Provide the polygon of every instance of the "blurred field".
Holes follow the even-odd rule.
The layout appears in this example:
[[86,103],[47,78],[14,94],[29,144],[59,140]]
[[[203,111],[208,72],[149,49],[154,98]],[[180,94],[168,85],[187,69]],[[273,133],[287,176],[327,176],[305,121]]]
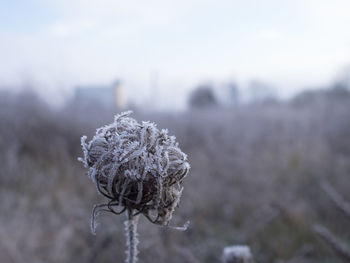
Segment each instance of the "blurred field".
[[[188,153],[192,168],[184,184],[184,195],[173,220],[172,225],[182,225],[187,219],[191,221],[190,229],[184,233],[155,226],[142,218],[139,226],[140,242],[140,262],[198,262],[219,262],[222,249],[227,245],[246,243],[250,246],[257,262],[340,262],[330,248],[312,232],[312,225],[319,223],[325,225],[340,238],[350,242],[350,224],[319,187],[321,181],[327,181],[350,202],[350,93],[344,90],[331,90],[317,93],[303,93],[288,102],[260,103],[231,108],[213,108],[206,110],[194,110],[175,114],[165,113],[147,114],[136,111],[134,116],[139,120],[150,120],[156,122],[160,128],[168,128],[171,134],[175,134],[184,152]],[[61,110],[52,109],[33,94],[23,93],[15,96],[3,92],[0,96],[0,199],[0,248],[1,262],[101,262],[123,262],[125,254],[123,215],[117,217],[110,214],[101,215],[96,237],[91,235],[89,227],[92,205],[102,201],[77,157],[81,156],[80,137],[85,134],[91,136],[99,126],[112,122],[114,113],[98,107],[69,104]]]

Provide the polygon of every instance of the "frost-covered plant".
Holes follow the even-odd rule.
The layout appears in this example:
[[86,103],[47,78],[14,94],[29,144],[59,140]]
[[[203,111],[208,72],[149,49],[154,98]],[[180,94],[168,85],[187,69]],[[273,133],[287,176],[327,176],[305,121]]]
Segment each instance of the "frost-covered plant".
[[248,246],[244,245],[235,245],[233,246],[225,247],[223,251],[222,258],[223,263],[254,263],[250,248]]
[[91,141],[86,144],[86,136],[81,137],[81,142],[84,154],[84,158],[79,158],[89,170],[88,174],[95,184],[99,193],[108,199],[108,203],[96,205],[93,210],[91,224],[92,233],[95,233],[96,217],[101,211],[108,211],[116,214],[120,214],[126,211],[128,218],[125,224],[126,228],[128,249],[126,262],[136,262],[137,251],[136,246],[138,242],[136,230],[139,214],[143,214],[148,220],[155,224],[167,226],[175,209],[178,205],[183,190],[182,183],[190,168],[186,155],[180,150],[174,136],[169,136],[167,129],[159,130],[154,123],[148,122],[139,123],[128,115],[132,112],[126,112],[116,116],[113,123],[99,128]]

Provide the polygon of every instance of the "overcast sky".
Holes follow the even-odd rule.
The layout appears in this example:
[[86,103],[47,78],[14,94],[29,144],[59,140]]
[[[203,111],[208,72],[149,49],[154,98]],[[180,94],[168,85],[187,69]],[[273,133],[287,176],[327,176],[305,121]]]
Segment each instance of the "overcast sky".
[[165,105],[171,104],[178,106],[184,103],[184,95],[197,83],[210,80],[221,82],[235,79],[242,86],[251,79],[260,79],[278,87],[278,93],[283,95],[295,92],[305,86],[311,86],[330,82],[341,68],[350,63],[350,0],[218,0],[214,1],[180,0],[173,1],[159,0],[135,1],[127,0],[11,0],[0,2],[0,84],[15,85],[27,82],[31,82],[44,87],[43,92],[52,96],[61,96],[69,93],[69,87],[79,84],[109,83],[118,78],[122,79],[129,97],[145,102],[150,97],[153,83],[158,83],[159,100]]

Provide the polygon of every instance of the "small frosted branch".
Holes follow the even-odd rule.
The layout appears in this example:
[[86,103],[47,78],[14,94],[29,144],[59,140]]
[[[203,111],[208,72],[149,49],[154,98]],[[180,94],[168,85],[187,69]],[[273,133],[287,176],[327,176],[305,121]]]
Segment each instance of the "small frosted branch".
[[127,248],[126,252],[127,256],[125,263],[136,263],[137,261],[137,255],[138,253],[137,246],[139,242],[138,237],[137,230],[138,218],[140,217],[132,215],[132,211],[127,211],[127,214],[128,218],[125,222],[125,227],[127,243]]
[[180,231],[186,231],[188,228],[190,224],[190,221],[186,221],[184,225],[182,226],[174,226],[166,225],[166,227],[172,229]]
[[340,240],[333,235],[327,228],[321,225],[316,225],[313,227],[313,231],[321,237],[333,250],[336,254],[346,262],[350,262],[350,251],[348,247]]
[[350,204],[346,202],[343,198],[329,183],[324,181],[324,182],[321,183],[321,186],[323,190],[327,195],[334,203],[337,208],[350,220]]

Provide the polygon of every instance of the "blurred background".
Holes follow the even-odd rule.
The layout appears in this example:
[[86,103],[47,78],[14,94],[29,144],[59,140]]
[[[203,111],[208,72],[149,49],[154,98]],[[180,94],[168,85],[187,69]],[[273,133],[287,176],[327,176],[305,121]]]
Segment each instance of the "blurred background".
[[1,262],[123,262],[125,255],[124,216],[102,215],[96,237],[92,235],[89,228],[92,205],[104,201],[98,195],[83,166],[76,159],[82,155],[79,137],[86,135],[91,138],[99,126],[113,122],[114,114],[131,109],[136,119],[153,121],[176,136],[182,150],[188,154],[192,168],[184,183],[184,195],[172,221],[172,225],[181,225],[188,220],[192,222],[186,233],[154,226],[144,219],[140,220],[140,262],[189,262],[219,262],[223,247],[236,244],[249,244],[256,262],[349,262],[350,256],[350,35],[350,2],[346,0],[298,0],[200,1],[194,0],[162,1],[158,0],[146,1],[14,0],[0,2],[0,248]]

